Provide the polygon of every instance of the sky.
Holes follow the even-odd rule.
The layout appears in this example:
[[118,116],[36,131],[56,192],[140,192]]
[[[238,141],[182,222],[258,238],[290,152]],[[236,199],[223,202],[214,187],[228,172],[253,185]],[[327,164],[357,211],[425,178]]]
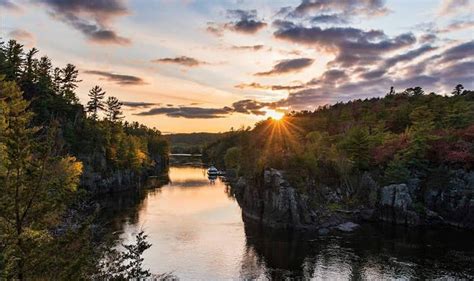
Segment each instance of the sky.
[[284,111],[299,110],[314,110],[319,106],[352,100],[384,96],[392,85],[398,92],[410,87],[420,86],[428,93],[449,94],[459,82],[467,89],[474,89],[474,0],[296,0],[292,1],[218,0],[209,1],[197,0],[0,0],[0,37],[4,39],[16,39],[28,48],[35,47],[52,59],[55,66],[76,65],[82,80],[77,91],[80,101],[86,103],[88,91],[98,84],[110,95],[122,100],[125,119],[156,127],[164,133],[203,132],[221,132],[249,126],[260,120],[281,115]]

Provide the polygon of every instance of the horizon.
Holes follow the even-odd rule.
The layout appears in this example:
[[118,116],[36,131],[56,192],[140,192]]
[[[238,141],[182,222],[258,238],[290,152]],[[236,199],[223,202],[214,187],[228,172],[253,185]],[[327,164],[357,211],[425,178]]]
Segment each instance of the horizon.
[[165,134],[188,133],[216,133],[253,125],[257,122],[293,110],[315,110],[319,106],[360,99],[385,96],[392,85],[398,93],[409,87],[421,86],[426,93],[449,94],[457,84],[463,84],[466,89],[474,89],[474,39],[473,0],[410,1],[307,1],[191,1],[140,1],[110,0],[97,2],[45,0],[34,2],[26,0],[0,0],[0,37],[4,39],[16,39],[27,48],[38,47],[40,56],[48,55],[55,66],[63,66],[70,62],[78,67],[81,81],[77,90],[81,103],[85,104],[88,91],[95,85],[99,85],[110,95],[115,96],[124,103],[123,111],[127,121],[135,121],[157,128]]

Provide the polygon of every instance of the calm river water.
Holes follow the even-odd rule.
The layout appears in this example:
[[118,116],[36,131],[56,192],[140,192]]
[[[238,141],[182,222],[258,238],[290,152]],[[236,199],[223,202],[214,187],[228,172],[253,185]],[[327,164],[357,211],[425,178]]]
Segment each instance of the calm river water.
[[188,166],[172,166],[169,172],[169,183],[160,188],[148,190],[141,196],[125,194],[114,196],[110,205],[116,208],[115,228],[121,230],[120,240],[127,242],[141,229],[145,230],[152,247],[144,253],[145,266],[155,273],[170,272],[181,280],[268,279],[279,280],[287,278],[336,280],[357,279],[380,280],[384,279],[443,278],[459,278],[472,279],[474,275],[474,233],[449,230],[427,231],[376,225],[366,225],[353,234],[337,233],[320,237],[302,234],[271,231],[243,221],[240,208],[224,183],[219,180],[212,182],[208,180],[205,169]]

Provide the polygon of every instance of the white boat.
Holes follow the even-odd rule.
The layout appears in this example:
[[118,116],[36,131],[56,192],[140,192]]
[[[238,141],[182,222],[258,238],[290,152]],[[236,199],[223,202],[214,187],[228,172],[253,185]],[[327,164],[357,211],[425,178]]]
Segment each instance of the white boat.
[[213,166],[212,166],[208,168],[207,173],[210,176],[217,176],[219,173],[218,169]]

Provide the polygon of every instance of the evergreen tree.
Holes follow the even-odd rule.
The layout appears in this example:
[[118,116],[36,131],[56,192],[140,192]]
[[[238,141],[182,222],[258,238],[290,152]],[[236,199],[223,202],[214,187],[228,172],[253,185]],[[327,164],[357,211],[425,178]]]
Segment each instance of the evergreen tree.
[[97,86],[94,86],[89,92],[90,101],[87,104],[87,112],[91,113],[91,118],[96,121],[98,120],[98,114],[99,110],[104,110],[105,106],[103,100],[106,92],[103,91],[101,87]]
[[105,103],[106,107],[106,111],[107,117],[108,120],[114,122],[119,120],[123,118],[121,115],[122,115],[121,106],[122,108],[122,103],[115,97],[111,96],[110,98],[109,96]]
[[[60,72],[62,74],[61,87],[61,93],[64,98],[71,104],[75,104],[79,101],[78,100],[74,92],[74,91],[77,87],[77,83],[83,81],[78,79],[78,71],[75,66],[71,64],[67,64],[67,66],[63,68]],[[59,74],[59,71],[55,71],[58,72]]]
[[452,93],[453,95],[457,96],[462,94],[464,88],[462,84],[457,84]]
[[[65,199],[76,189],[83,166],[72,157],[57,157],[54,129],[47,130],[47,135],[41,134],[35,129],[30,126],[32,113],[27,111],[29,103],[23,99],[22,94],[15,82],[5,82],[0,79],[0,97],[1,121],[3,128],[0,132],[0,147],[3,152],[0,179],[0,223],[1,243],[6,247],[4,252],[6,260],[5,269],[5,278],[18,280],[29,279],[34,272],[32,255],[38,247],[50,239],[49,229],[54,221],[58,219],[64,207]],[[42,142],[37,136],[41,136]]]

